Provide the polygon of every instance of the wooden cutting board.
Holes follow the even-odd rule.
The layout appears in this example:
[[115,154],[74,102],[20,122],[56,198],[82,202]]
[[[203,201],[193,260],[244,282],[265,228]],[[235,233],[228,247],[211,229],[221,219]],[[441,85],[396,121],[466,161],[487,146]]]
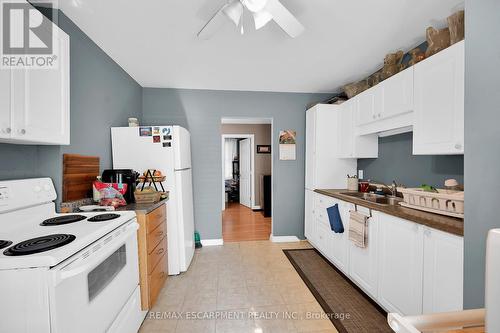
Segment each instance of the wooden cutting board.
[[100,175],[100,161],[99,157],[93,156],[88,156],[73,154],[63,154],[63,202],[73,201],[92,197],[92,184],[96,177]]

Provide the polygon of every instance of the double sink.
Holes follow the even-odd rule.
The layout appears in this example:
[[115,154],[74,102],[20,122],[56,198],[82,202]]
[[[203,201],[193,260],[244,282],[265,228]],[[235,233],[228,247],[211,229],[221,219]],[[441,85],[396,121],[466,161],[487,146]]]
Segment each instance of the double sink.
[[399,202],[403,201],[403,199],[399,197],[380,195],[371,193],[355,192],[341,192],[340,194],[348,196],[357,198],[365,201],[384,206],[391,206],[389,205],[395,206],[399,204]]

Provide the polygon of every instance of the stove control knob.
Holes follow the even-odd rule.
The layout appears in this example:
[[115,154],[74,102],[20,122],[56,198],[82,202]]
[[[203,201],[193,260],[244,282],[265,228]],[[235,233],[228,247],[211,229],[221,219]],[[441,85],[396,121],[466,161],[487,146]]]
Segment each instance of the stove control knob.
[[51,188],[48,184],[45,184],[43,188],[45,188],[43,189],[48,192],[52,189]]
[[35,186],[34,189],[35,192],[37,193],[41,191],[41,187],[39,186]]

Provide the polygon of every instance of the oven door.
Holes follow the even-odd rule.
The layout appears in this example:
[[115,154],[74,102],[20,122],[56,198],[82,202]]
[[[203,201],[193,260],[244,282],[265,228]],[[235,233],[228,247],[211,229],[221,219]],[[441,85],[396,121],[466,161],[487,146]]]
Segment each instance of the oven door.
[[109,328],[120,311],[137,287],[139,282],[137,241],[136,232],[138,225],[134,219],[132,222],[120,227],[98,241],[92,244],[64,263],[53,268],[53,287],[50,292],[50,305],[52,332],[62,333],[73,332],[104,332]]

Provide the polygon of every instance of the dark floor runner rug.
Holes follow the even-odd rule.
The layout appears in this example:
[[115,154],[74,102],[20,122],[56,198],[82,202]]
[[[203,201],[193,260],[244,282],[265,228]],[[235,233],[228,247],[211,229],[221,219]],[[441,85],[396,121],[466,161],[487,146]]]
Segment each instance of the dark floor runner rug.
[[387,313],[365,294],[322,256],[321,254],[314,249],[296,249],[292,250],[283,250],[286,255],[292,264],[315,297],[338,331],[342,333],[371,333],[382,332],[393,333],[387,323]]

